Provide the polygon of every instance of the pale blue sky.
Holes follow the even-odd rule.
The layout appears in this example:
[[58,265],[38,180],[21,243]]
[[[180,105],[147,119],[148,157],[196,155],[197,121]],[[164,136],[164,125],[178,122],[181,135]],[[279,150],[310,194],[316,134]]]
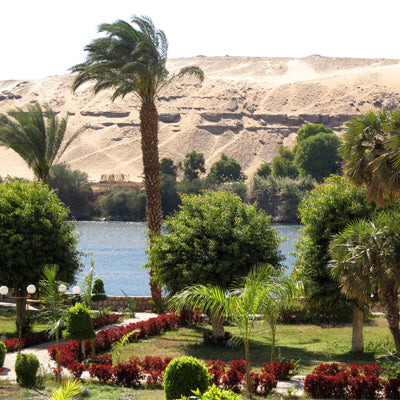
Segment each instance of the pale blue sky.
[[219,56],[304,57],[314,54],[333,57],[400,58],[399,25],[400,0],[243,0],[204,0],[200,1],[180,0],[0,0],[0,80],[13,79],[31,79],[67,73],[71,66],[84,60],[84,46],[97,36],[97,25],[104,22],[113,22],[117,19],[129,20],[133,14],[150,16],[158,29],[163,29],[169,39],[169,58],[198,56]]

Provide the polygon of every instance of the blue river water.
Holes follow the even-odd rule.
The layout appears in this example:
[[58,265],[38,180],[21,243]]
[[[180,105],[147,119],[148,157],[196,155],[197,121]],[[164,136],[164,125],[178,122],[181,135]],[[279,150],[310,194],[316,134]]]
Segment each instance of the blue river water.
[[[101,278],[104,282],[105,290],[108,295],[122,296],[124,291],[129,296],[150,296],[148,271],[142,267],[147,261],[145,224],[136,222],[125,222],[103,221],[99,222],[89,221],[78,221],[77,226],[77,231],[80,235],[78,249],[85,254],[80,258],[85,266],[84,271],[77,276],[78,284],[82,283],[82,279],[90,268],[92,257],[95,262],[94,266],[95,278]],[[289,274],[293,268],[294,257],[290,253],[294,251],[293,244],[301,225],[280,225],[274,224],[273,227],[277,230],[279,235],[287,238],[281,245],[280,250],[286,257],[284,264]]]

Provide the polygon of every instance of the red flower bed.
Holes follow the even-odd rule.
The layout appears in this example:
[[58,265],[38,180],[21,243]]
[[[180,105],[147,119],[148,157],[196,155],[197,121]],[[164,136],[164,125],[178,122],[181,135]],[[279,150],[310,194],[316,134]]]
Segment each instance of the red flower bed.
[[[26,336],[22,338],[21,343],[21,349],[24,348],[47,342],[53,339],[49,335],[49,331],[45,330],[46,331],[37,332]],[[102,317],[93,318],[92,320],[94,328],[97,328],[115,323],[119,320],[119,314],[108,314]],[[7,352],[14,352],[18,350],[18,346],[19,338],[13,338],[11,339],[7,339],[3,341],[7,349]]]
[[304,391],[309,394],[314,398],[363,399],[375,399],[379,398],[383,387],[383,382],[379,377],[381,370],[377,364],[369,364],[362,366],[354,364],[349,367],[345,364],[331,363],[333,364],[322,364],[315,368],[312,374],[307,375],[304,381]]
[[290,362],[270,362],[266,363],[263,363],[262,373],[266,375],[273,375],[278,380],[286,380],[289,378],[290,372],[294,370],[294,364]]

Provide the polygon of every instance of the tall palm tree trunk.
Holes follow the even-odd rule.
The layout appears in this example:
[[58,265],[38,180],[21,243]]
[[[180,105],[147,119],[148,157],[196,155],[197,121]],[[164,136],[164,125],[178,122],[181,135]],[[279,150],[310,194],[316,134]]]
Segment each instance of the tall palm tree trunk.
[[357,306],[356,305],[353,309],[353,319],[352,342],[352,346],[351,351],[354,352],[363,352],[363,326],[364,314],[362,310],[362,309]]
[[[151,236],[160,234],[162,221],[162,211],[160,189],[159,156],[158,153],[158,113],[154,102],[144,102],[141,107],[140,114],[140,125],[144,180],[146,195],[146,211],[147,223],[150,234],[150,247],[151,245]],[[150,265],[150,286],[152,299],[156,308],[161,305],[161,290],[159,284],[154,278],[154,272]]]
[[382,293],[385,304],[386,312],[386,316],[388,323],[389,329],[393,337],[396,349],[399,354],[400,352],[400,330],[399,325],[400,321],[399,314],[398,293],[398,289],[394,283],[389,281],[383,288]]

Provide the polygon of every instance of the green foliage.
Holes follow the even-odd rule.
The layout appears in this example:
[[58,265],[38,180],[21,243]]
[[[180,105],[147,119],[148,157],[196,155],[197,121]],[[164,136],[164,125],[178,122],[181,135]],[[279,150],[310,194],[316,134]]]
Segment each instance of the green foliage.
[[386,350],[386,353],[383,355],[378,357],[377,360],[378,365],[382,368],[382,371],[388,380],[393,379],[397,379],[400,372],[400,360],[399,356],[397,352],[392,350]]
[[82,383],[78,380],[68,379],[62,382],[61,386],[57,389],[52,390],[50,400],[67,400],[78,399],[82,393],[84,389]]
[[172,159],[168,158],[162,158],[160,161],[159,165],[160,169],[160,174],[163,175],[169,175],[176,178],[177,176],[177,174],[178,166],[174,165],[174,163]]
[[199,283],[217,285],[227,289],[238,276],[245,276],[254,264],[258,262],[267,262],[277,267],[283,258],[278,249],[280,241],[276,232],[270,225],[271,218],[265,212],[256,210],[254,206],[244,204],[239,197],[231,193],[223,192],[206,192],[202,195],[182,195],[182,205],[179,212],[167,218],[165,225],[165,232],[153,238],[149,252],[151,264],[155,271],[157,276],[169,293],[175,293],[189,285]]
[[0,186],[0,249],[0,263],[2,270],[2,283],[13,288],[25,288],[27,282],[37,285],[42,276],[43,267],[47,264],[56,264],[60,267],[58,278],[66,283],[72,283],[80,267],[79,254],[77,247],[77,238],[75,234],[75,224],[67,223],[68,211],[54,193],[49,191],[47,186],[39,182],[30,183],[19,181],[6,181]]
[[288,222],[297,223],[299,219],[299,215],[298,208],[300,203],[303,198],[315,185],[315,181],[309,177],[296,179],[286,178],[277,178],[270,176],[265,179],[256,174],[248,196],[250,203],[256,203],[257,207],[263,210],[273,217],[275,222]]
[[39,361],[35,354],[19,353],[18,352],[15,364],[15,370],[17,378],[17,382],[24,387],[32,387],[35,385],[37,377],[37,373],[39,366]]
[[173,359],[168,365],[164,374],[164,388],[166,400],[171,400],[178,399],[182,396],[187,396],[191,395],[193,390],[199,389],[200,393],[203,393],[207,390],[209,382],[209,377],[207,369],[199,360],[193,357],[185,356]]
[[259,176],[263,178],[267,178],[271,173],[272,172],[271,167],[271,163],[266,162],[262,164],[261,164],[255,173]]
[[81,341],[92,339],[96,337],[96,334],[94,330],[89,308],[80,303],[75,304],[77,305],[71,307],[68,311],[65,322],[65,329],[63,333],[64,338],[72,340]]
[[92,292],[92,301],[96,302],[103,301],[107,299],[107,296],[105,292],[103,279],[102,281],[100,278],[95,280],[93,285]]
[[94,275],[95,260],[92,256],[91,263],[91,267],[85,275],[83,279],[83,283],[81,289],[81,297],[83,304],[90,308],[91,307],[92,295]]
[[[374,205],[368,204],[365,199],[365,191],[354,187],[344,178],[337,176],[332,176],[309,193],[302,201],[299,208],[301,222],[304,226],[301,230],[301,234],[295,244],[297,251],[297,259],[296,264],[300,267],[300,271],[304,273],[315,282],[316,286],[310,297],[324,299],[325,304],[340,308],[338,302],[348,302],[341,294],[337,283],[329,276],[328,263],[330,259],[328,249],[332,235],[339,233],[353,220],[371,215],[374,210]],[[322,312],[326,306],[322,303]]]
[[281,145],[278,148],[278,155],[274,157],[271,163],[271,175],[274,177],[288,177],[294,179],[298,176],[298,171],[294,164],[294,154],[292,150],[285,146]]
[[246,179],[246,176],[242,173],[240,164],[233,158],[229,157],[225,154],[221,152],[220,160],[214,163],[211,167],[207,179],[213,182],[222,183],[226,182],[241,181]]
[[48,180],[51,187],[57,194],[63,203],[70,208],[72,217],[78,219],[88,219],[95,214],[94,197],[90,182],[88,180],[88,174],[79,170],[71,170],[70,166],[64,163],[60,163],[51,168]]
[[310,175],[311,176],[320,182],[331,174],[339,173],[340,169],[340,157],[338,153],[338,149],[340,141],[336,134],[332,133],[319,133],[312,136],[307,137],[302,140],[296,145],[294,150],[295,156],[293,162],[299,173],[302,176]]
[[122,291],[124,295],[127,300],[128,306],[128,313],[131,318],[135,318],[136,309],[137,305],[137,301],[136,299],[132,297],[128,297],[126,293],[122,290]]
[[332,129],[328,128],[321,124],[317,124],[307,123],[302,127],[298,129],[296,138],[297,142],[298,143],[312,136],[316,135],[320,133],[333,133]]
[[145,191],[141,190],[123,189],[113,191],[99,201],[98,206],[101,216],[115,220],[125,220],[144,221],[146,217],[146,196]]
[[164,215],[168,215],[177,210],[180,203],[180,197],[178,191],[176,177],[171,175],[162,175],[161,179],[160,188],[161,199],[163,212]]
[[0,342],[0,369],[4,364],[4,362],[7,351],[5,344],[1,341]]
[[184,164],[184,178],[190,182],[198,178],[200,173],[205,173],[205,161],[203,153],[197,153],[194,149],[193,151],[185,155]]
[[[209,387],[207,391],[202,394],[199,389],[193,391],[193,393],[196,399],[201,400],[241,400],[242,398],[241,394],[238,394],[231,391],[230,390],[220,389],[214,384],[213,385]],[[189,397],[192,399],[193,395],[192,397]]]
[[134,330],[127,333],[118,341],[114,343],[113,342],[112,349],[113,351],[116,355],[116,364],[119,364],[120,360],[121,352],[122,352],[122,348],[129,342],[129,338],[133,335],[139,332],[139,330]]
[[61,157],[70,145],[87,127],[82,128],[70,136],[65,141],[68,116],[59,121],[56,112],[51,109],[49,105],[46,105],[42,108],[40,104],[36,102],[27,106],[26,110],[19,108],[7,111],[7,115],[0,114],[0,144],[12,149],[21,156],[38,179],[46,183],[50,169]]

